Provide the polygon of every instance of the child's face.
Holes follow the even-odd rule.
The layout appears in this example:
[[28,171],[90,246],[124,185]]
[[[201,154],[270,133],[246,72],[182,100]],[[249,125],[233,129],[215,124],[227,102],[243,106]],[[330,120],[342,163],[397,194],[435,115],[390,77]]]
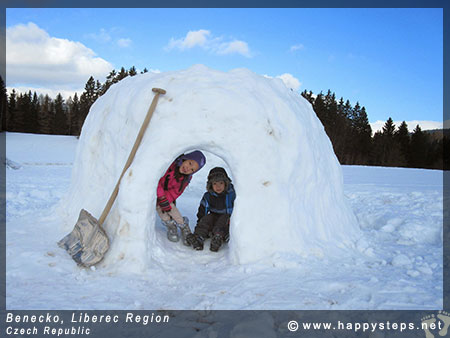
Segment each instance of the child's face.
[[215,193],[219,194],[223,192],[225,189],[225,182],[223,181],[215,181],[217,182],[213,182],[212,187]]
[[181,165],[179,169],[180,173],[187,175],[193,174],[195,172],[199,169],[199,166],[197,162],[193,160],[185,160]]

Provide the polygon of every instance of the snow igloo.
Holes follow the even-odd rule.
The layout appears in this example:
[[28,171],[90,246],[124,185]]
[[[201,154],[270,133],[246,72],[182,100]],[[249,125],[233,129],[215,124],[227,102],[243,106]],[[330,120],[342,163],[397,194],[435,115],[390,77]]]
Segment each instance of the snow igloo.
[[[343,193],[343,175],[330,141],[309,102],[286,86],[281,80],[258,75],[246,69],[235,69],[228,72],[217,71],[202,65],[196,65],[185,70],[156,73],[148,73],[126,78],[114,85],[93,104],[84,124],[77,149],[69,191],[61,203],[66,231],[72,230],[80,210],[84,208],[98,219],[121,173],[154,95],[152,87],[165,88],[166,94],[160,96],[156,109],[133,162],[123,177],[117,198],[104,224],[111,246],[100,266],[126,266],[127,270],[142,271],[170,253],[170,246],[184,246],[180,243],[167,242],[165,231],[154,231],[161,223],[155,209],[157,183],[177,155],[198,149],[206,154],[207,162],[212,155],[222,160],[233,182],[237,195],[230,225],[230,240],[223,253],[232,264],[273,263],[286,257],[314,255],[322,256],[353,247],[360,234],[356,219]],[[186,248],[185,255],[196,253],[192,248]],[[190,226],[193,231],[196,219],[191,219]],[[198,203],[204,192],[198,191]],[[191,182],[200,179],[195,173]]]

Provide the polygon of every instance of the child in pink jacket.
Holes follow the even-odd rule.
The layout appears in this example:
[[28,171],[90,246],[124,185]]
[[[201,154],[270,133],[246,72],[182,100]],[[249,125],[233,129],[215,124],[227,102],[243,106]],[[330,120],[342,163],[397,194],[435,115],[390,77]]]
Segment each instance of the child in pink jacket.
[[167,236],[169,240],[175,242],[179,241],[178,228],[180,226],[183,244],[189,246],[186,240],[186,236],[191,233],[189,226],[189,221],[187,217],[183,217],[177,208],[175,204],[176,199],[181,195],[192,179],[192,175],[201,169],[205,165],[206,161],[205,157],[202,152],[197,150],[190,153],[181,155],[172,163],[166,172],[159,181],[157,189],[157,203],[156,210],[161,219],[163,224],[167,227]]

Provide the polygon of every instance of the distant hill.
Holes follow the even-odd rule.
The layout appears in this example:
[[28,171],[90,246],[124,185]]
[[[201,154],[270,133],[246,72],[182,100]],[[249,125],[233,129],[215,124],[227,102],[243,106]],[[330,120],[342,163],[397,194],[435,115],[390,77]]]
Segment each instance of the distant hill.
[[450,128],[445,128],[447,129],[440,129],[424,130],[423,132],[428,134],[431,135],[432,138],[437,139],[442,139],[444,136],[449,137],[450,135]]

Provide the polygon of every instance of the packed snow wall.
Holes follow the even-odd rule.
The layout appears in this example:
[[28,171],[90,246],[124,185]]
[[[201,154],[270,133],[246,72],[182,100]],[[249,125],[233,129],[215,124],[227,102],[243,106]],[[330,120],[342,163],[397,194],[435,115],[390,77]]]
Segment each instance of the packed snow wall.
[[[150,264],[164,255],[167,245],[162,243],[167,240],[156,234],[155,225],[160,221],[155,209],[157,182],[177,155],[193,150],[202,150],[220,157],[228,166],[237,194],[230,227],[230,239],[227,255],[232,263],[273,262],[291,254],[310,255],[326,255],[331,249],[352,247],[359,234],[357,222],[343,194],[343,180],[341,169],[325,131],[309,103],[297,93],[287,88],[281,80],[264,77],[245,69],[236,69],[229,72],[220,72],[198,64],[186,70],[161,73],[146,73],[124,79],[110,88],[91,108],[81,133],[68,194],[60,203],[64,211],[66,232],[73,227],[82,208],[87,209],[95,218],[99,217],[120,175],[154,95],[152,87],[164,88],[168,93],[161,95],[149,126],[131,166],[123,177],[117,199],[104,225],[112,245],[103,262],[103,266],[116,266],[122,263],[132,270],[142,271]],[[170,245],[183,245],[179,242]]]

